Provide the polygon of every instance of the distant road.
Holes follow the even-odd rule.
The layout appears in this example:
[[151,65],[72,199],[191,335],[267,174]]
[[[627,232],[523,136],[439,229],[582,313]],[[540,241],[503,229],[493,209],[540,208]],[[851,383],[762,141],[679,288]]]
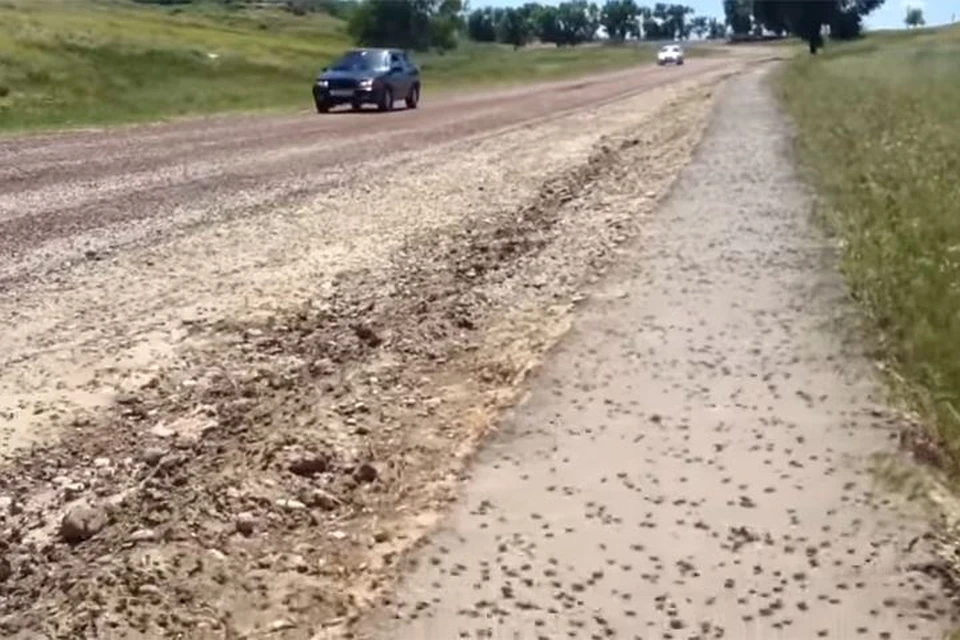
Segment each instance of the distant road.
[[[540,120],[732,66],[737,55],[694,59],[682,67],[660,68],[652,65],[575,80],[431,99],[428,94],[418,111],[319,114],[220,116],[158,124],[0,139],[0,199],[0,290],[9,289],[15,281],[55,269],[70,261],[146,241],[154,241],[177,228],[245,214],[271,206],[287,205],[324,191],[323,175],[327,168]],[[304,83],[305,102],[310,88]]]

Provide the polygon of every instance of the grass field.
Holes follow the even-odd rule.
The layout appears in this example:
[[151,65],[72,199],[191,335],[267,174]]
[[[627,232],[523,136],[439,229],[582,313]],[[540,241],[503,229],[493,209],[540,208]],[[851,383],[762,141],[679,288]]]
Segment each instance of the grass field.
[[831,44],[822,56],[797,56],[781,77],[782,98],[798,127],[800,153],[824,197],[823,216],[843,242],[843,267],[856,296],[874,318],[901,389],[936,423],[957,471],[960,466],[960,211],[960,29],[951,28],[907,33],[878,33],[850,45]]
[[[149,120],[186,114],[271,108],[311,107],[309,85],[317,71],[349,44],[342,22],[326,15],[297,16],[274,10],[226,10],[207,5],[167,8],[144,6],[121,0],[0,0],[0,129],[55,127]],[[583,47],[574,49],[532,48],[514,52],[511,47],[466,45],[444,55],[426,54],[415,56],[424,73],[425,94],[466,86],[521,82],[557,78],[653,60],[649,47]]]

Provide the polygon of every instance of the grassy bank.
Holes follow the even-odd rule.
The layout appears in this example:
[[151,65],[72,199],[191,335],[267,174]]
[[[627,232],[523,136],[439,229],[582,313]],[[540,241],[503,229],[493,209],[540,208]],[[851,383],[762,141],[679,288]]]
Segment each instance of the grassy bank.
[[[120,0],[0,0],[0,129],[67,126],[150,120],[175,115],[281,107],[310,106],[309,85],[317,70],[349,44],[343,23],[327,15],[296,16],[277,10],[227,10],[207,5],[167,8],[138,5]],[[557,78],[653,60],[650,48],[581,47],[574,49],[528,49],[515,52],[510,47],[466,45],[445,55],[429,54],[415,56],[423,69],[427,91]]]
[[909,33],[883,33],[850,45],[831,45],[821,57],[800,56],[791,62],[781,78],[782,97],[798,128],[800,153],[822,194],[825,219],[844,243],[842,266],[856,296],[875,320],[886,349],[911,399],[932,418],[945,442],[956,469],[960,469],[960,211],[960,57],[960,29],[943,29]]

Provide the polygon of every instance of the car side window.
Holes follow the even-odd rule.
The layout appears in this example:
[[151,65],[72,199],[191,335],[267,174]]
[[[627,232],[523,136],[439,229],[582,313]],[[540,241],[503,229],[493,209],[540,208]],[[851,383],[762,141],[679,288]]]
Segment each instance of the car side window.
[[398,65],[405,68],[405,66],[402,61],[399,55],[395,53],[390,53],[390,66],[391,68]]

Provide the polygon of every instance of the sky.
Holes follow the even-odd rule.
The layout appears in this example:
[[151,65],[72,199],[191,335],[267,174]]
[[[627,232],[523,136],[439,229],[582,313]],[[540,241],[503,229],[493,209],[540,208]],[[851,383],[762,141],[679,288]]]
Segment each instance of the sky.
[[[950,23],[954,14],[960,19],[960,0],[886,0],[882,6],[867,17],[865,24],[869,29],[892,28],[902,28],[907,6],[916,6],[923,10],[926,23],[930,26]],[[658,0],[666,2],[681,2],[694,8],[696,15],[714,16],[719,18],[723,17],[722,0]],[[474,8],[482,6],[514,6],[523,4],[526,0],[470,0],[469,5]],[[656,0],[640,0],[637,4],[652,5]],[[548,4],[557,4],[559,0],[540,0]]]

